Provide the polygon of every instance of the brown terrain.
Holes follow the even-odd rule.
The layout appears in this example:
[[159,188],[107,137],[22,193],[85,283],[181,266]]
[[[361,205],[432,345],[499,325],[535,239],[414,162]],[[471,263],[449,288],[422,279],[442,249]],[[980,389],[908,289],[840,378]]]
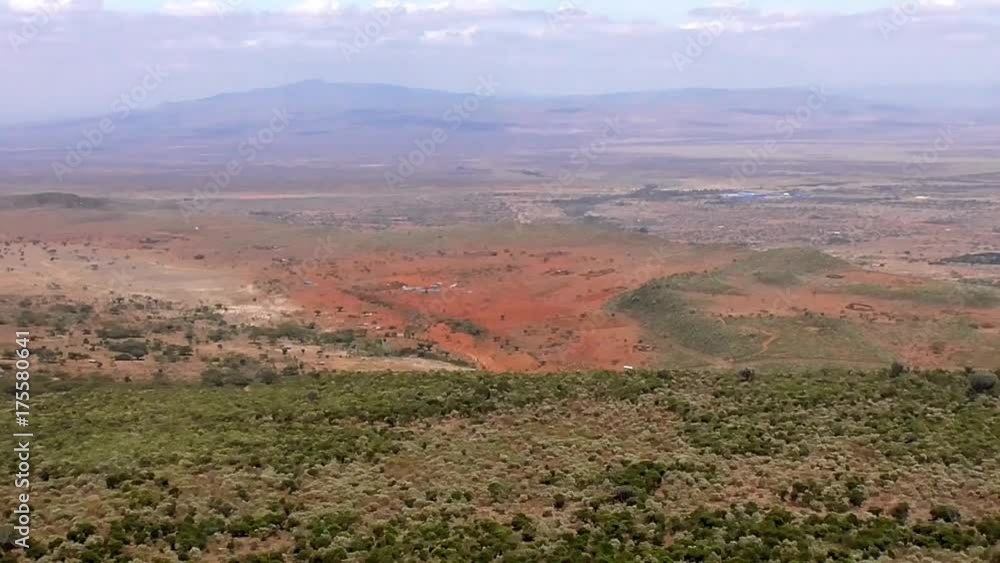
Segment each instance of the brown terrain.
[[[726,240],[705,244],[669,241],[663,233],[567,223],[473,222],[451,227],[405,224],[371,228],[316,225],[256,212],[258,199],[240,200],[243,210],[223,209],[184,219],[178,211],[144,200],[108,201],[95,209],[36,206],[0,211],[4,224],[17,226],[18,237],[4,236],[0,264],[9,274],[0,283],[11,317],[21,299],[90,305],[101,324],[148,324],[153,320],[178,320],[177,330],[162,337],[167,342],[192,345],[192,355],[182,363],[154,364],[169,377],[193,378],[214,356],[235,353],[331,369],[480,369],[519,372],[658,366],[725,368],[748,365],[774,369],[799,365],[878,367],[896,359],[921,368],[1000,364],[1000,303],[988,282],[992,267],[939,265],[943,250],[923,251],[919,239],[936,236],[930,227],[917,228],[912,239],[879,237],[879,228],[826,250],[845,259],[782,245],[738,245]],[[153,357],[115,359],[116,354],[86,341],[89,329],[62,331],[16,323],[78,359],[59,358],[66,373],[84,373],[111,363],[119,377],[148,377]],[[656,311],[656,300],[644,305],[651,317],[615,305],[650,281],[678,279],[689,281],[670,290],[689,309]],[[281,336],[262,339],[251,327],[272,327],[293,323],[321,334],[355,330],[364,344],[319,343]],[[194,310],[207,309],[235,331],[221,340]],[[116,318],[116,301],[159,302]],[[740,210],[743,217],[773,213],[762,204],[749,203]],[[193,330],[182,334],[193,313]]]
[[[67,373],[84,372],[95,362],[117,361],[120,373],[150,371],[134,366],[155,361],[166,375],[188,377],[217,355],[254,353],[277,363],[322,365],[333,369],[471,369],[524,372],[659,366],[699,368],[837,366],[868,368],[896,360],[918,367],[1000,366],[1000,265],[955,258],[996,252],[1000,243],[1000,148],[996,143],[1000,119],[992,110],[907,107],[834,94],[784,137],[775,132],[811,98],[806,90],[722,91],[498,101],[474,115],[398,186],[385,179],[460,95],[440,93],[404,97],[399,91],[310,82],[172,106],[123,123],[113,139],[58,184],[50,169],[65,139],[79,136],[78,122],[26,127],[0,134],[0,160],[11,172],[0,180],[1,267],[0,293],[9,318],[29,321],[37,303],[88,305],[95,317],[72,326],[26,325],[78,353],[59,364]],[[114,338],[84,344],[92,325],[160,322],[172,318],[183,328],[162,334],[164,342],[187,346],[183,362],[164,362],[158,349],[139,358],[107,348]],[[243,137],[278,102],[299,117],[241,173],[213,186]],[[161,124],[170,134],[163,138],[147,134]],[[154,314],[139,300],[158,299]]]

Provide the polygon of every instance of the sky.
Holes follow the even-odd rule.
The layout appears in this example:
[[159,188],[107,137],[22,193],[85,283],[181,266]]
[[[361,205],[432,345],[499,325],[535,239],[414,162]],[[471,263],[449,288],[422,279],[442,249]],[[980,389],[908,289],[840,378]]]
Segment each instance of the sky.
[[[653,19],[664,22],[681,22],[691,10],[702,7],[707,3],[697,0],[579,0],[571,3],[618,19]],[[758,0],[753,4],[762,9],[774,10],[821,9],[854,12],[866,11],[876,7],[890,7],[895,4],[890,0]],[[117,10],[156,11],[169,3],[165,0],[107,0],[104,6]],[[570,4],[561,0],[518,0],[503,3],[513,8],[528,10],[557,10],[561,5]],[[278,11],[288,7],[289,2],[282,0],[248,0],[243,5],[250,9],[262,11]],[[377,4],[376,0],[342,2],[361,7],[370,7]],[[419,6],[439,5],[441,0],[417,0],[410,3]]]
[[335,82],[369,82],[470,92],[487,75],[501,84],[500,95],[585,94],[698,87],[747,88],[823,85],[828,88],[920,88],[925,85],[961,87],[986,83],[1000,66],[1000,0],[339,0],[0,0],[0,68],[5,84],[0,90],[0,121],[31,120],[110,112],[120,102],[141,107],[311,79]]

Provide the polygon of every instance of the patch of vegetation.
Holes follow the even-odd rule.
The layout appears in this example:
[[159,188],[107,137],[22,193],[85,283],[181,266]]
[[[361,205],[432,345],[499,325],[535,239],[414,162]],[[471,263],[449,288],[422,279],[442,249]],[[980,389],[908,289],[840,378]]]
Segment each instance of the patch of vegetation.
[[246,386],[256,382],[271,384],[277,381],[279,376],[275,366],[264,363],[241,354],[231,354],[221,358],[215,358],[210,362],[210,366],[203,371],[201,375],[202,384],[213,387],[234,386]]
[[760,349],[761,337],[744,333],[717,320],[706,317],[699,312],[679,293],[673,289],[669,280],[653,280],[635,290],[620,297],[611,304],[613,308],[638,320],[653,334],[670,339],[691,350],[721,358],[737,358],[749,355]]
[[[202,375],[203,386],[138,386],[108,383],[93,390],[89,385],[69,395],[40,395],[51,409],[64,409],[43,422],[60,436],[49,443],[48,470],[50,474],[176,463],[183,459],[204,466],[272,467],[281,471],[298,471],[308,467],[307,460],[331,460],[379,453],[399,432],[367,425],[373,423],[395,425],[414,420],[451,415],[472,416],[493,412],[501,408],[583,398],[628,400],[649,392],[667,383],[667,375],[598,373],[524,380],[513,376],[443,374],[415,377],[405,374],[355,374],[339,376],[285,376],[267,382],[262,374],[275,369],[246,356],[232,355],[217,359]],[[349,441],[371,433],[364,445]],[[232,391],[250,385],[257,385],[251,393]],[[80,416],[89,423],[76,424]]]
[[709,272],[707,273],[686,273],[674,275],[666,278],[665,285],[669,288],[684,292],[697,293],[712,295],[738,295],[742,293],[735,287],[726,282],[718,272]]
[[783,271],[754,271],[753,276],[756,281],[763,284],[780,287],[790,287],[800,284],[800,279],[794,273]]
[[193,347],[186,345],[167,344],[161,347],[159,359],[164,362],[171,363],[182,361],[193,356],[194,352]]
[[249,327],[248,332],[251,338],[264,338],[273,343],[280,341],[292,342],[297,344],[314,345],[333,345],[340,346],[358,353],[374,357],[408,355],[396,350],[384,342],[381,338],[369,337],[367,329],[344,329],[328,332],[321,331],[313,324],[303,325],[292,322],[286,322],[272,327]]
[[43,208],[90,209],[99,209],[109,205],[109,200],[101,198],[87,197],[65,192],[39,192],[30,194],[19,194],[0,197],[0,208],[22,209]]
[[138,338],[143,336],[142,330],[137,327],[127,326],[119,324],[110,324],[96,330],[98,338],[112,340]]
[[942,262],[947,263],[978,264],[976,265],[1000,265],[1000,253],[994,252],[986,252],[984,253],[976,253],[957,256],[944,259]]
[[129,356],[136,359],[144,358],[149,352],[149,347],[145,341],[134,339],[108,342],[107,347],[110,351]]
[[459,319],[445,319],[444,322],[452,331],[469,335],[477,338],[486,335],[487,333],[486,329],[469,320]]
[[614,496],[615,502],[628,503],[634,503],[642,500],[657,490],[662,483],[667,470],[666,466],[657,462],[643,461],[639,462],[626,462],[620,467],[608,471],[607,480],[615,486]]
[[892,355],[882,349],[862,332],[858,326],[848,321],[812,314],[805,314],[792,317],[747,318],[734,322],[733,326],[740,327],[772,335],[773,339],[769,344],[766,353],[754,358],[775,362],[780,360],[787,365],[819,365],[846,362],[853,364],[857,362],[886,363],[892,360]]
[[349,346],[356,341],[366,337],[367,331],[363,329],[342,329],[334,331],[320,333],[317,337],[318,344],[329,344]]
[[[990,561],[1000,550],[1000,516],[992,499],[1000,456],[1000,399],[989,393],[970,394],[974,373],[904,371],[892,376],[886,368],[876,372],[822,371],[741,376],[734,372],[602,372],[535,376],[464,373],[312,373],[241,385],[148,385],[51,379],[41,374],[33,382],[34,421],[47,437],[33,468],[32,488],[51,508],[34,514],[31,551],[15,549],[9,528],[0,527],[0,561],[440,561],[444,562],[809,561],[923,560]],[[248,357],[227,356],[210,363],[233,378],[269,367]],[[0,495],[14,491],[9,483],[0,485]]]
[[[779,374],[758,378],[753,385],[727,385],[723,376],[707,376],[696,384],[713,390],[711,397],[694,402],[686,398],[695,388],[681,389],[668,405],[685,420],[684,430],[693,444],[721,455],[787,456],[793,460],[805,449],[821,447],[825,439],[848,437],[859,447],[872,448],[900,463],[934,460],[943,463],[977,463],[1000,456],[1000,419],[992,420],[1000,405],[995,399],[980,403],[968,401],[966,378],[956,374],[933,373],[919,376],[893,377],[887,371],[883,374],[851,374],[838,371],[814,373],[808,377]],[[848,418],[834,413],[851,413]]]
[[17,324],[22,327],[36,327],[47,326],[53,328],[55,333],[63,333],[66,329],[86,323],[91,317],[94,311],[92,306],[88,304],[69,302],[51,302],[38,299],[25,299],[18,303],[18,308],[14,314]]
[[1000,306],[1000,294],[990,288],[972,287],[961,284],[943,285],[929,285],[918,287],[895,288],[871,284],[852,284],[842,288],[843,292],[855,295],[861,295],[885,299],[910,301],[927,305],[978,308],[990,308]]
[[730,272],[738,272],[759,273],[765,276],[784,274],[782,275],[800,276],[824,273],[849,268],[849,263],[817,250],[802,248],[779,248],[754,253],[725,269]]
[[997,375],[988,373],[970,373],[968,376],[970,393],[975,394],[1000,394],[1000,379]]
[[306,326],[291,322],[284,322],[275,326],[254,326],[249,328],[249,335],[253,338],[264,338],[272,342],[276,342],[279,340],[286,340],[302,344],[310,344],[316,342],[318,332],[314,326]]

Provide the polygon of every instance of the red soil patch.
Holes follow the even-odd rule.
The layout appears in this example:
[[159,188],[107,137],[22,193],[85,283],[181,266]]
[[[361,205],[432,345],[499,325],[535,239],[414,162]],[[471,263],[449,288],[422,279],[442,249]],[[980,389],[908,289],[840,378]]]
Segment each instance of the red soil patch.
[[346,314],[366,310],[382,324],[404,326],[417,337],[433,341],[443,349],[490,370],[527,372],[585,368],[619,369],[625,365],[645,365],[653,358],[653,351],[643,345],[640,327],[632,320],[607,314],[602,308],[611,299],[654,278],[680,273],[713,269],[731,262],[736,251],[697,249],[681,245],[653,246],[652,242],[640,247],[615,242],[598,244],[547,246],[528,244],[492,247],[487,244],[456,244],[446,251],[380,252],[351,256],[308,273],[317,280],[316,286],[293,291],[291,298],[310,310],[343,307]]

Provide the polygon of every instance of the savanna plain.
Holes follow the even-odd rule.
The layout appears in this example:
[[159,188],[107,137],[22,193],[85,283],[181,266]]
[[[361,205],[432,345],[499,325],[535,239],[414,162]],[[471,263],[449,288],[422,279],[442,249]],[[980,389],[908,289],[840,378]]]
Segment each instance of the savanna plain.
[[[30,549],[16,545],[13,526],[0,526],[1,561],[206,561],[211,562],[570,561],[1000,561],[1000,190],[1000,117],[990,114],[891,109],[854,98],[790,90],[502,101],[487,105],[414,167],[412,149],[455,96],[310,83],[176,105],[144,115],[141,126],[169,120],[171,134],[143,146],[123,130],[64,180],[51,173],[63,153],[48,141],[80,125],[26,127],[0,138],[0,160],[10,172],[0,183],[0,367],[6,397],[16,397],[17,331],[30,332],[33,520]],[[267,114],[275,100],[288,106],[292,123],[240,173],[224,172],[242,136],[257,130],[247,107]],[[391,116],[361,111],[398,96]],[[0,498],[16,498],[12,479],[0,483]]]

